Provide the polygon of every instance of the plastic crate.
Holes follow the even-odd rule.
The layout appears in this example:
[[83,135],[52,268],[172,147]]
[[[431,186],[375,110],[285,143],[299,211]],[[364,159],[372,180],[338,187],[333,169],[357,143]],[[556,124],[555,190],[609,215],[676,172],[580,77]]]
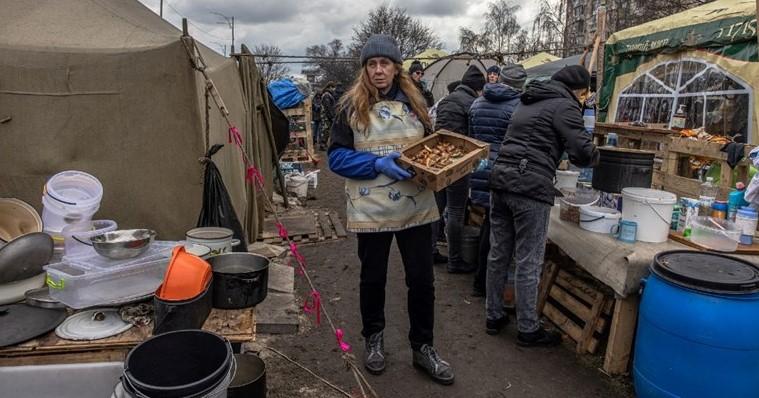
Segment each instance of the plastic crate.
[[[47,276],[47,284],[50,288],[51,297],[74,309],[78,309],[96,306],[119,304],[125,302],[152,294],[162,282],[171,254],[171,249],[179,242],[165,242],[157,245],[141,256],[135,259],[114,261],[99,257],[66,259],[62,262],[46,266]],[[104,262],[100,259],[109,260]]]

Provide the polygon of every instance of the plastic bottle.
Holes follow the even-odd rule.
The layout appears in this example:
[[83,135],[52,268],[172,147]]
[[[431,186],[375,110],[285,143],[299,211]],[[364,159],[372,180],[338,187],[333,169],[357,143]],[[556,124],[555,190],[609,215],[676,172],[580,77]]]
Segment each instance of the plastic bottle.
[[721,219],[726,219],[727,216],[728,206],[727,202],[723,201],[714,201],[712,205],[711,217]]
[[671,130],[681,130],[685,129],[686,119],[687,119],[685,111],[685,104],[680,104],[677,112],[673,116],[671,120]]
[[699,197],[700,207],[699,214],[702,215],[707,216],[711,214],[711,207],[717,196],[718,188],[713,182],[713,177],[707,177],[705,182],[701,184]]
[[745,202],[744,198],[745,192],[745,184],[741,182],[738,182],[735,189],[730,192],[728,196],[728,210],[727,219],[731,221],[735,221],[737,211],[740,207],[745,206]]

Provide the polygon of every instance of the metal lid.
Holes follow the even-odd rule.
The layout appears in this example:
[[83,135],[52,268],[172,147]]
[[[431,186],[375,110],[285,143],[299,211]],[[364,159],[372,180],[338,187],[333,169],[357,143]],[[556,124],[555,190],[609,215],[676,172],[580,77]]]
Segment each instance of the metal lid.
[[49,293],[49,287],[46,286],[44,287],[30,290],[25,293],[25,300],[26,304],[37,307],[44,308],[67,308],[64,304],[59,301],[52,298]]
[[11,304],[13,305],[0,306],[0,324],[4,325],[0,329],[0,347],[3,347],[23,342],[44,334],[52,330],[62,322],[66,316],[65,310],[59,309],[50,309],[38,308],[23,304]]
[[218,227],[202,227],[200,228],[196,228],[186,232],[186,237],[191,238],[197,239],[216,240],[221,240],[231,238],[234,232],[231,229]]
[[675,284],[696,290],[710,293],[733,294],[750,294],[759,292],[759,268],[751,263],[737,258],[715,253],[686,250],[675,250],[658,253],[655,257],[651,269],[660,277]]
[[56,335],[63,339],[74,340],[95,340],[109,337],[117,335],[131,328],[133,325],[122,320],[118,310],[114,308],[102,308],[79,312],[69,317],[61,324],[55,330]]
[[53,255],[53,241],[50,235],[40,232],[35,232],[20,236],[9,242],[0,249],[0,283],[5,283],[17,281],[29,278],[39,274],[43,271],[43,266],[49,262]]

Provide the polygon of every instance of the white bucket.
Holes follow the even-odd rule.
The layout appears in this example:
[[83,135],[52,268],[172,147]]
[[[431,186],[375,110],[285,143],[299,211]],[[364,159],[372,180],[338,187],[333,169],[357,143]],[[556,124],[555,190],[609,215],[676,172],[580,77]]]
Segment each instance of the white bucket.
[[668,238],[674,205],[677,201],[676,195],[672,193],[664,191],[644,188],[623,188],[622,193],[623,198],[622,219],[632,221],[637,223],[637,240],[645,242],[657,243],[666,242]]
[[90,221],[99,208],[103,193],[103,186],[97,178],[87,173],[79,171],[63,171],[50,178],[44,187],[42,201],[43,206],[42,219],[45,231],[52,232],[61,232],[67,225]]
[[560,189],[574,189],[576,188],[580,173],[576,171],[564,170],[556,170],[556,177],[555,188]]
[[286,182],[286,188],[288,192],[293,194],[300,199],[304,199],[307,197],[309,181],[307,177],[303,176],[295,175],[290,175],[285,178]]
[[597,206],[588,206],[586,207],[580,207],[580,220],[579,224],[582,229],[592,232],[608,234],[611,233],[613,227],[618,224],[622,214],[618,210]]

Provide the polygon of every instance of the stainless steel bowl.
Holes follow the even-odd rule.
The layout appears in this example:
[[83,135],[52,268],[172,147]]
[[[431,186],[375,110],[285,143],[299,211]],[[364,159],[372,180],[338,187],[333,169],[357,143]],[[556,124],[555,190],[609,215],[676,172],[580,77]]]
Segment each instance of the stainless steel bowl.
[[91,237],[90,240],[96,252],[105,257],[118,260],[136,257],[145,252],[149,247],[156,235],[155,231],[147,229],[134,229],[132,230],[118,230]]

